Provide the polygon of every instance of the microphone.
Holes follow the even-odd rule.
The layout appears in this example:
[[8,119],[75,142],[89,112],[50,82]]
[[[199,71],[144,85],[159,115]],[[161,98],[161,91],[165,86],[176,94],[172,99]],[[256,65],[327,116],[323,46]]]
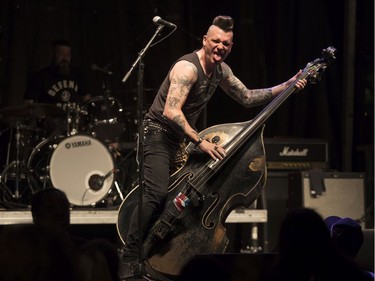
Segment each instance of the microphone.
[[89,186],[92,190],[97,191],[99,191],[103,186],[105,178],[104,177],[97,174],[93,174],[95,175],[90,176],[89,181]]
[[177,27],[176,25],[172,23],[162,19],[161,17],[157,16],[156,15],[153,19],[153,21],[155,24],[164,25],[172,28],[176,28]]
[[113,75],[114,73],[104,68],[101,68],[96,65],[97,64],[92,64],[91,69],[94,71],[99,71],[104,73],[108,75]]

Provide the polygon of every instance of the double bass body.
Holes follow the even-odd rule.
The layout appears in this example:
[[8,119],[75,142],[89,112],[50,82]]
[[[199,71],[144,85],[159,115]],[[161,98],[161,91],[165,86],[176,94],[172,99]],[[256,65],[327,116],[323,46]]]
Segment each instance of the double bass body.
[[[197,254],[206,253],[223,253],[226,248],[228,241],[224,224],[226,218],[233,209],[239,206],[250,206],[260,194],[265,182],[266,174],[264,148],[262,136],[263,127],[250,137],[244,141],[238,143],[237,137],[252,121],[219,125],[208,128],[200,133],[200,136],[210,141],[216,142],[224,147],[232,146],[227,156],[218,163],[214,161],[207,155],[201,152],[191,151],[184,166],[171,176],[165,207],[156,221],[146,235],[143,245],[144,250],[149,263],[153,269],[168,276],[177,276],[187,261]],[[125,243],[131,211],[136,207],[138,198],[138,186],[125,199],[120,207],[117,228],[121,239]],[[181,193],[188,198],[189,204],[181,210],[175,207],[174,200]]]

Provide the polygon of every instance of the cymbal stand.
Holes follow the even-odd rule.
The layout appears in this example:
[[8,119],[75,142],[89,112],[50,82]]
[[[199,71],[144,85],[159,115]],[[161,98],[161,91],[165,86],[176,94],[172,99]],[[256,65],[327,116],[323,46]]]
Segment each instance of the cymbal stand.
[[[13,128],[11,129],[9,129],[10,130],[10,134],[7,150],[6,161],[5,165],[7,166],[9,163],[10,156],[11,142],[11,137],[13,132]],[[0,134],[1,135],[5,130]],[[7,130],[8,130],[8,129],[5,129]]]
[[73,135],[76,134],[76,129],[74,125],[75,119],[76,118],[74,112],[74,105],[71,103],[66,103],[63,107],[63,108],[66,112],[66,133],[68,137]]
[[19,123],[17,123],[16,130],[16,151],[15,170],[15,192],[14,197],[17,199],[19,199],[19,184],[20,166],[19,156],[20,148],[20,140],[21,136],[20,131],[20,127]]
[[66,132],[67,136],[71,136],[71,128],[72,118],[70,110],[70,103],[65,103],[67,104],[63,105],[63,108],[66,112]]
[[[11,142],[11,137],[9,137],[9,141],[7,147],[7,151],[5,167],[1,174],[0,175],[0,183],[3,188],[3,200],[6,201],[6,197],[12,198],[13,196],[12,192],[11,191],[6,184],[7,178],[7,174],[9,163],[10,156]],[[0,132],[0,135],[2,135],[5,131],[10,130],[10,136],[12,135],[13,129],[14,128],[8,128]]]
[[79,129],[80,115],[80,107],[76,104],[74,104],[73,107],[73,115],[74,121],[73,123],[72,134],[76,134],[79,133]]
[[[4,191],[9,193],[13,199],[19,199],[20,197],[19,187],[20,173],[20,162],[19,158],[20,150],[20,144],[21,134],[20,129],[21,125],[20,122],[16,122],[16,127],[15,125],[16,131],[15,137],[16,141],[16,159],[13,161],[9,163],[11,146],[13,131],[13,127],[10,132],[10,136],[8,146],[6,165],[6,166],[2,173],[1,172],[0,180],[4,188]],[[15,174],[15,187],[14,194],[12,193],[6,185],[6,183],[8,175],[8,170],[13,167],[14,168]]]
[[108,75],[107,73],[105,77],[103,80],[102,85],[102,89],[104,94],[105,100],[105,120],[109,120],[110,119],[109,112],[109,101],[111,93],[111,89],[110,84],[108,80]]

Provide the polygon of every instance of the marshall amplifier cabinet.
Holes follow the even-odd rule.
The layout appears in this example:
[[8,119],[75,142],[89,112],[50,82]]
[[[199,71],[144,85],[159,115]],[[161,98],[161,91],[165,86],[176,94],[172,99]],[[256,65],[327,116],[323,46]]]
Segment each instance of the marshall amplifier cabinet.
[[326,169],[329,168],[328,149],[328,144],[327,140],[315,139],[270,138],[265,138],[264,141],[266,157],[266,164],[268,169],[275,170],[306,170],[314,168]]

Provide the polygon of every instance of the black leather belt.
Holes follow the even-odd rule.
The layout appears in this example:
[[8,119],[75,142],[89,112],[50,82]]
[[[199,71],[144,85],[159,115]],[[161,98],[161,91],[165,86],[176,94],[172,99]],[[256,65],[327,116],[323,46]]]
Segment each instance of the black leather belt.
[[143,124],[143,126],[146,132],[148,127],[155,128],[172,135],[176,135],[176,132],[167,125],[157,121],[149,119],[144,119]]

